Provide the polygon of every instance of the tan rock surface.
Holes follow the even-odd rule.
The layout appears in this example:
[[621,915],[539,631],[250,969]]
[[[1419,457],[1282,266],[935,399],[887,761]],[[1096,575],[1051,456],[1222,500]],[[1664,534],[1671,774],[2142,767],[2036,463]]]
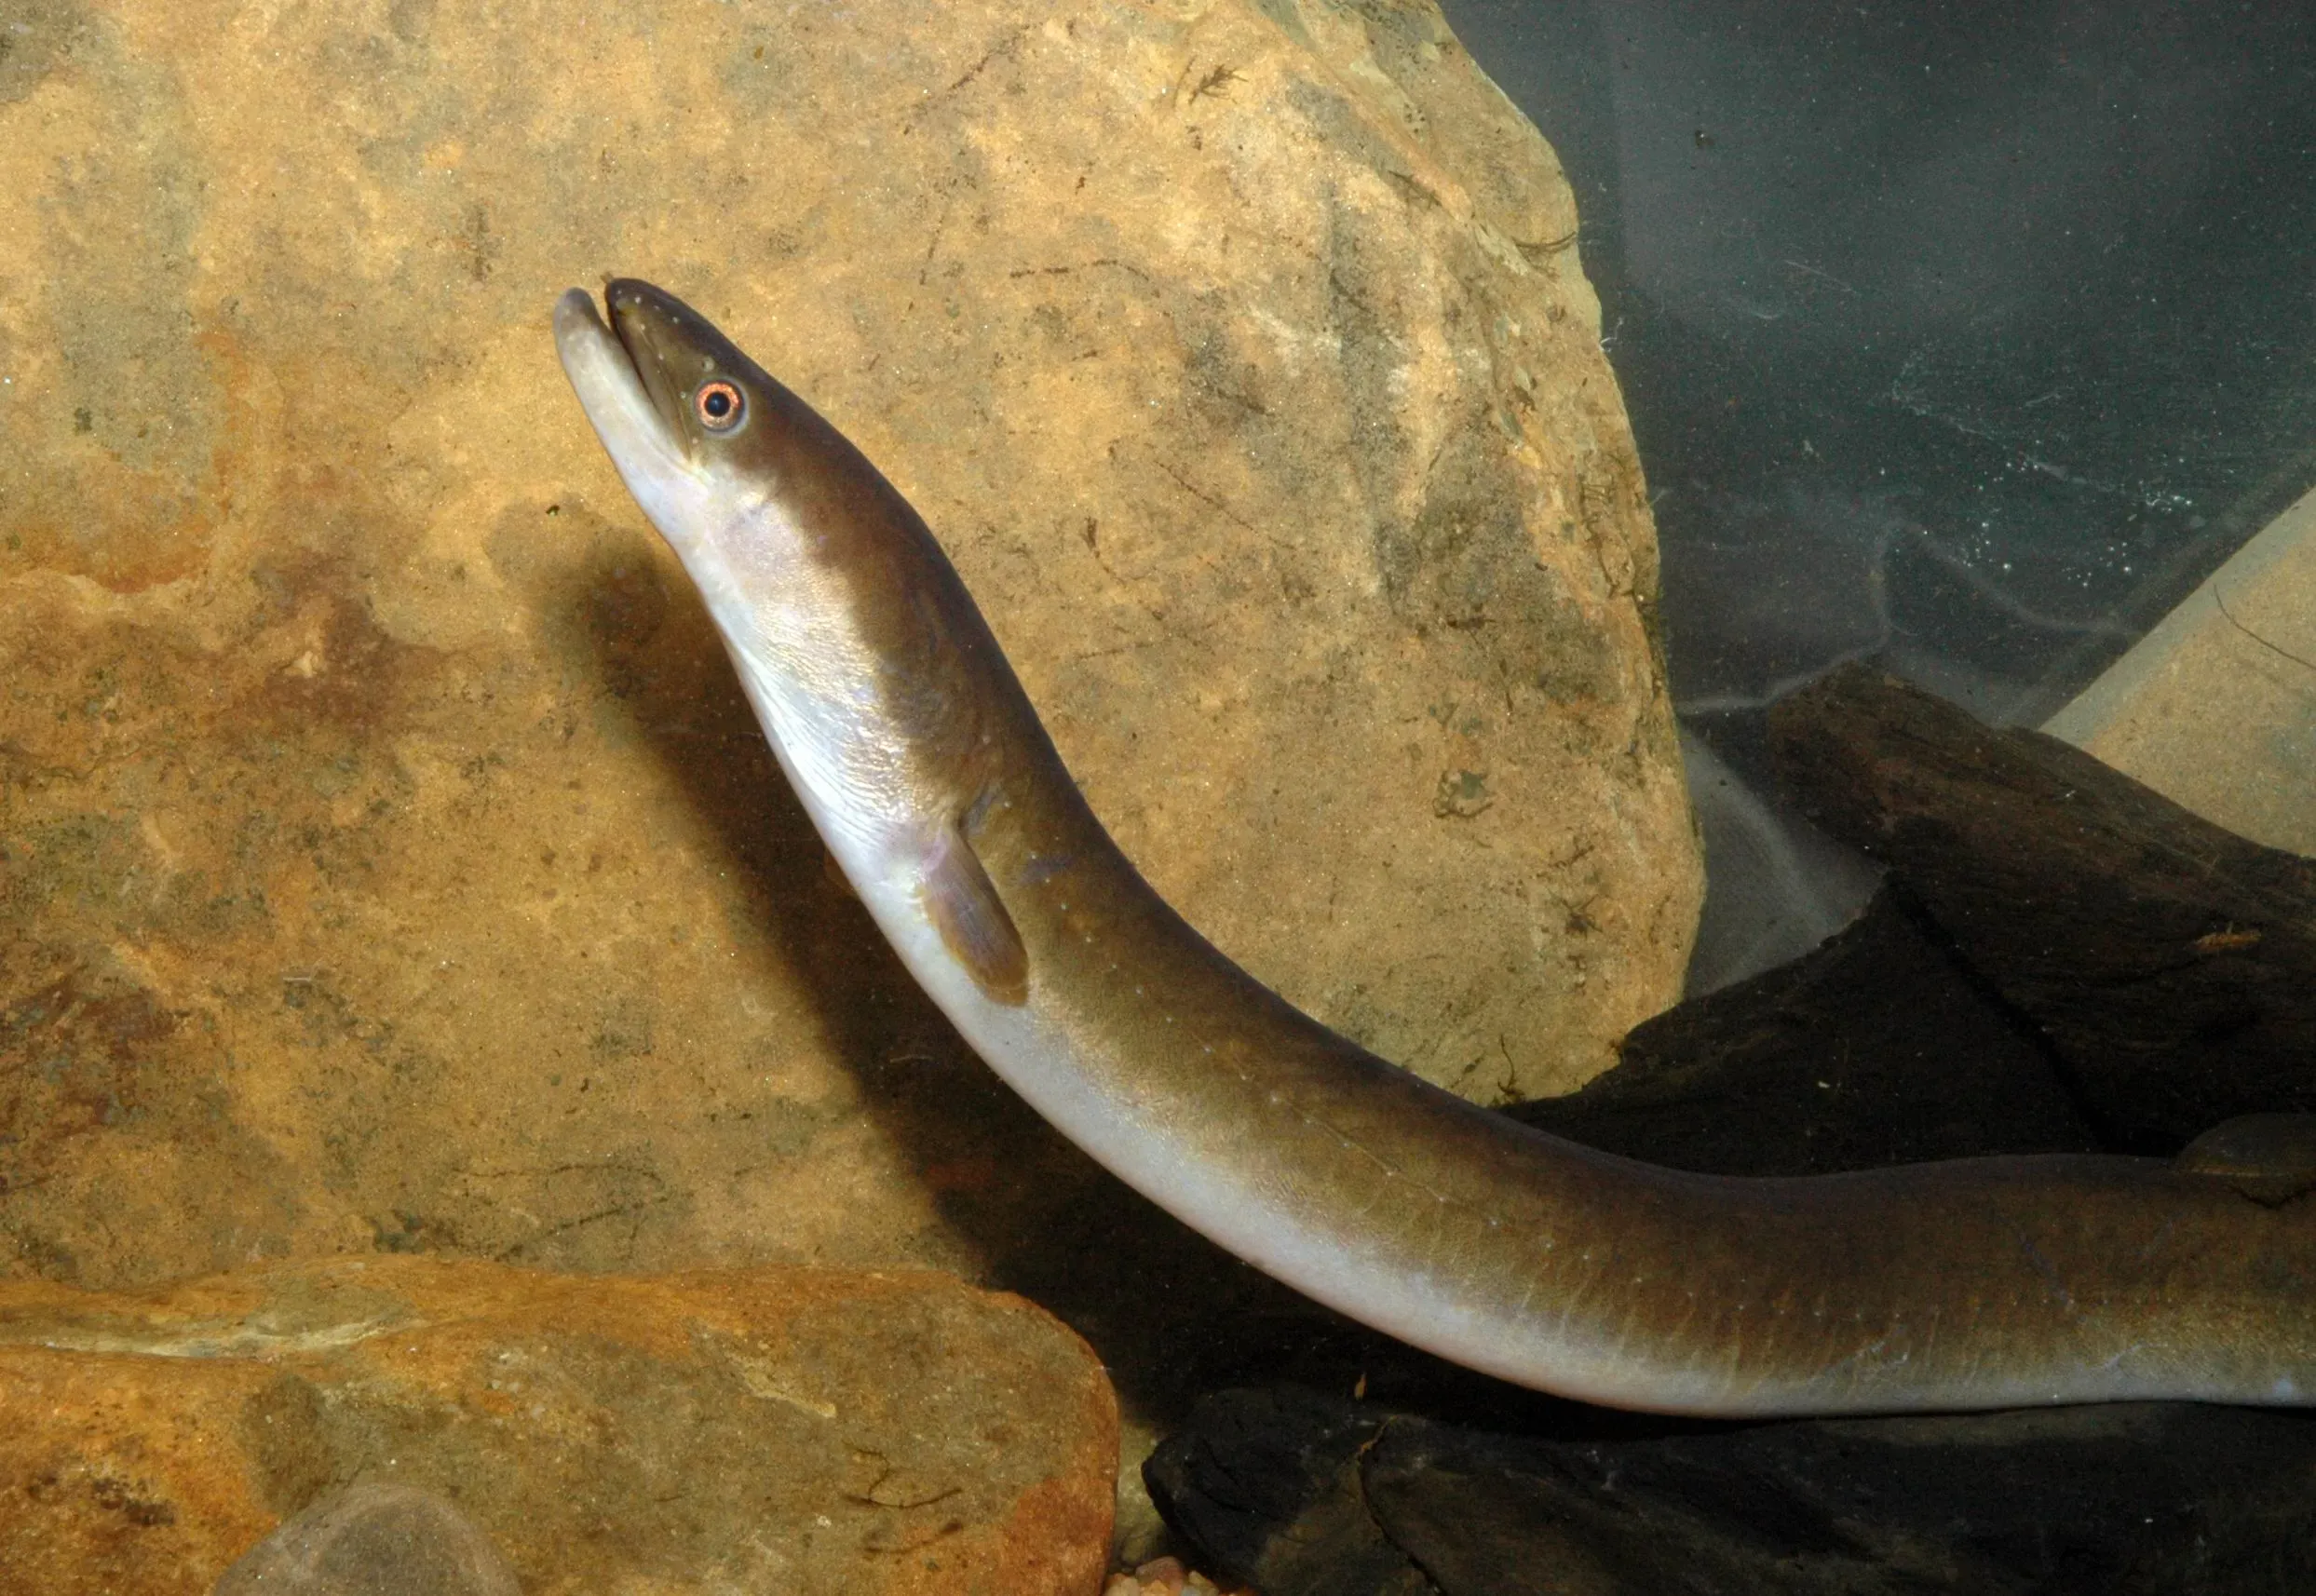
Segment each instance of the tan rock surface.
[[418,1250],[589,1271],[772,1261],[931,1265],[1036,1288],[1145,1378],[1181,1377],[1158,1309],[1105,1310],[1102,1292],[1203,1304],[1214,1260],[1144,1261],[1162,1226],[1047,1137],[960,1049],[839,890],[763,750],[698,603],[620,488],[565,390],[546,328],[555,293],[616,269],[690,297],[878,457],[953,548],[1097,807],[1188,917],[1293,998],[1389,1054],[1483,1098],[1574,1085],[1678,987],[1700,879],[1651,627],[1656,565],[1641,477],[1575,251],[1571,198],[1543,144],[1422,5],[1292,1],[860,7],[390,0],[300,8],[199,0],[33,0],[0,60],[0,1268],[108,1287],[288,1255]]
[[376,1258],[271,1267],[140,1295],[97,1295],[34,1281],[0,1282],[0,1591],[198,1596],[280,1520],[359,1481],[417,1486],[446,1496],[497,1546],[530,1595],[752,1589],[868,1596],[883,1593],[1090,1596],[1106,1569],[1117,1413],[1103,1373],[1082,1342],[1032,1305],[928,1274],[874,1276],[800,1268],[580,1280],[475,1263]]
[[2278,517],[2044,728],[2225,828],[2269,846],[2316,857],[2316,494],[2310,494]]

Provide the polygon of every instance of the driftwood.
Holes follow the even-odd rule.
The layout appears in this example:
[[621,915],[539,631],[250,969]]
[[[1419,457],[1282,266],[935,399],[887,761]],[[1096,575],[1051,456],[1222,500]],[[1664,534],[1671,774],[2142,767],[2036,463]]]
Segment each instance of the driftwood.
[[1749,1596],[1753,1593],[1862,1596],[2064,1592],[2070,1596],[2302,1596],[2316,1561],[2316,1425],[2300,1414],[2179,1404],[2136,1404],[1974,1416],[1726,1426],[1609,1439],[1494,1434],[1296,1390],[1226,1391],[1201,1404],[1144,1468],[1154,1496],[1217,1566],[1272,1596]]
[[2099,1139],[2076,1104],[2067,1073],[2048,1045],[1962,964],[1899,890],[1885,887],[1859,921],[1799,961],[1659,1015],[1626,1038],[1620,1064],[1572,1095],[1512,1106],[1511,1116],[1596,1147],[1684,1169],[1739,1175],[1813,1174],[1979,1154],[2101,1150]]
[[[1806,1173],[1981,1153],[2079,1150],[2167,1153],[2236,1114],[2316,1108],[2316,864],[2229,835],[2067,746],[2030,732],[1988,730],[1951,705],[1865,670],[1848,669],[1787,701],[1771,723],[1781,774],[1822,825],[1889,863],[1889,879],[1862,921],[1797,963],[1672,1011],[1633,1032],[1618,1066],[1576,1095],[1512,1109],[1519,1118],[1589,1143],[1680,1167],[1738,1174]],[[1204,1401],[1144,1470],[1155,1501],[1212,1566],[1278,1596],[1523,1596],[1535,1592],[2301,1591],[2316,1561],[2316,1415],[2164,1404],[1983,1415],[1732,1426],[1609,1414],[1504,1388],[1355,1338],[1305,1367],[1333,1391],[1289,1386],[1229,1392]],[[1371,1360],[1381,1404],[1361,1404],[1333,1378],[1345,1349]]]
[[1780,774],[1812,818],[1835,835],[1881,859],[1971,969],[2033,1024],[2071,1071],[2079,1102],[2109,1143],[2133,1151],[2169,1152],[2234,1113],[2316,1110],[2316,862],[2258,845],[2214,826],[2070,746],[2030,730],[1992,731],[1939,698],[1855,666],[1834,674],[1780,706],[1770,721]]

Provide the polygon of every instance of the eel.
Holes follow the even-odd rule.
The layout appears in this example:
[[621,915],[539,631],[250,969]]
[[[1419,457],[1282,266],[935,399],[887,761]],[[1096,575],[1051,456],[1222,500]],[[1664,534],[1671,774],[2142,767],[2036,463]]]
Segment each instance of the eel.
[[1230,1251],[1349,1318],[1491,1376],[1593,1403],[1687,1414],[1737,1416],[1953,1411],[2153,1398],[2295,1405],[2316,1400],[2316,1141],[2303,1117],[2232,1120],[2173,1160],[2104,1156],[1996,1156],[1795,1179],[1713,1177],[1610,1155],[1516,1124],[1382,1061],[1290,1006],[1203,940],[1136,872],[1082,798],[983,617],[923,520],[850,441],[684,303],[640,280],[612,279],[602,313],[576,288],[555,308],[555,337],[569,381],[620,477],[696,584],[779,762],[833,857],[905,967],[987,1064],[1050,1123],[1125,1182]]

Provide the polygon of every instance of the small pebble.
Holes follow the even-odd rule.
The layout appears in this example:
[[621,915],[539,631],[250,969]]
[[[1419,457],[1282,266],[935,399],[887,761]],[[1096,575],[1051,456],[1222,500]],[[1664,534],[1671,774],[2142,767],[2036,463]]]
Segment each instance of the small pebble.
[[1131,1573],[1112,1574],[1102,1596],[1259,1596],[1251,1587],[1235,1587],[1226,1593],[1201,1574],[1188,1572],[1177,1558],[1163,1557],[1142,1564]]

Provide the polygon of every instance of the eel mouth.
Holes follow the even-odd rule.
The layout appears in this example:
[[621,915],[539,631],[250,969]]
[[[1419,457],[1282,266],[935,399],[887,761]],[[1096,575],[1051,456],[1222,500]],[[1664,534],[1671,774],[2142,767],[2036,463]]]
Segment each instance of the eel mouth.
[[588,291],[575,288],[560,296],[552,320],[559,357],[573,388],[596,432],[632,489],[642,493],[645,480],[670,480],[692,471],[690,443],[682,418],[682,399],[659,356],[667,339],[653,300],[665,298],[646,285],[616,278],[604,295],[613,318],[607,323]]

